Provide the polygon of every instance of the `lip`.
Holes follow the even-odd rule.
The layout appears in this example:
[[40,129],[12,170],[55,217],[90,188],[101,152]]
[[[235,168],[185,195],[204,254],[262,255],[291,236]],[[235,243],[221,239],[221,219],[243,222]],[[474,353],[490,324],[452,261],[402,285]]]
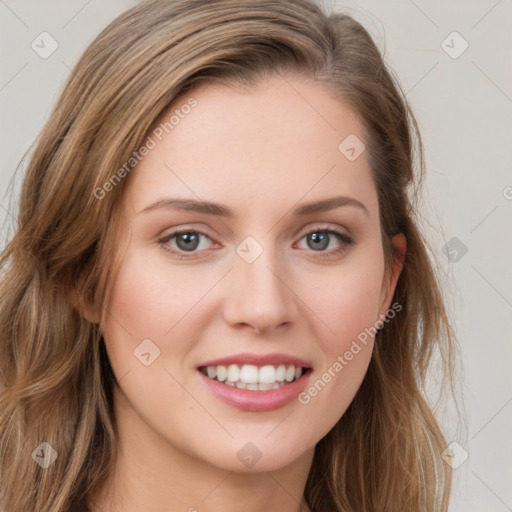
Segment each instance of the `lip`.
[[310,368],[311,364],[304,360],[293,356],[281,353],[265,354],[260,355],[252,353],[241,353],[208,361],[201,364],[196,368],[211,366],[235,364],[241,365],[246,364],[252,364],[257,366],[272,365],[278,365],[282,364],[289,365],[293,365],[296,367]]
[[269,411],[281,408],[295,399],[306,387],[312,372],[310,367],[300,378],[277,389],[261,391],[241,389],[236,387],[229,386],[210,378],[203,374],[198,370],[198,373],[211,392],[218,398],[224,402],[243,411],[260,412]]

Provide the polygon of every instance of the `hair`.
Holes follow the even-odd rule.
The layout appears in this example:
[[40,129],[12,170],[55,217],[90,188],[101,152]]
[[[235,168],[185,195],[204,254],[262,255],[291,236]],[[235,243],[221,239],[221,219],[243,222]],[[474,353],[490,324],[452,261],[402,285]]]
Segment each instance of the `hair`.
[[[87,498],[113,470],[118,448],[113,403],[114,377],[101,333],[119,261],[118,239],[121,201],[129,176],[119,180],[100,199],[95,191],[104,186],[145,141],[152,126],[172,103],[202,85],[219,84],[243,89],[255,86],[265,77],[290,74],[316,82],[353,109],[366,129],[366,150],[378,195],[382,243],[387,270],[395,257],[405,257],[393,298],[402,308],[379,332],[367,373],[353,401],[334,427],[317,443],[304,497],[313,512],[351,512],[447,511],[452,474],[440,455],[447,445],[427,397],[426,382],[436,353],[440,354],[442,377],[451,382],[455,341],[426,242],[418,227],[415,205],[425,170],[420,131],[403,92],[368,32],[350,15],[339,12],[328,13],[312,0],[244,0],[242,9],[239,0],[152,0],[140,3],[117,17],[92,42],[77,63],[33,148],[22,186],[16,231],[0,257],[0,377],[0,511],[5,512],[48,511],[67,512]],[[34,462],[33,453],[45,441],[59,454],[47,469]],[[408,241],[405,255],[400,255],[390,241],[396,233],[403,233]],[[95,323],[84,313],[91,304],[100,312],[100,321]]]

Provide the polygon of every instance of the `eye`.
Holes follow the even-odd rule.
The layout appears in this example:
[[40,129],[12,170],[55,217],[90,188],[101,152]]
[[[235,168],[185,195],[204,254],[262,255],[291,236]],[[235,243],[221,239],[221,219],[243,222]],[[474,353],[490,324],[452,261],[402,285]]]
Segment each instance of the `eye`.
[[[333,228],[325,229],[317,227],[310,230],[303,236],[301,240],[306,238],[306,242],[313,251],[321,253],[320,257],[330,258],[345,252],[354,242],[352,238],[346,234]],[[331,242],[337,240],[341,246],[330,251],[326,251],[324,250],[330,246]]]
[[[193,230],[181,230],[166,235],[158,240],[158,243],[162,245],[163,249],[175,255],[180,258],[184,258],[189,257],[182,253],[194,253],[199,248],[205,249],[204,247],[200,247],[202,238],[210,239],[207,235],[201,232]],[[175,239],[176,247],[169,243]]]

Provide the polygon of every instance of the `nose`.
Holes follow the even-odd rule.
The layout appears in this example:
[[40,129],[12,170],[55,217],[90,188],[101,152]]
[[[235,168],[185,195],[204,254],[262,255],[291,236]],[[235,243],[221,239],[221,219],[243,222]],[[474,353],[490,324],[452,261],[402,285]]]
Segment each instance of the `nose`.
[[284,325],[293,323],[296,319],[298,314],[297,298],[293,291],[293,286],[291,274],[284,265],[278,265],[276,259],[267,248],[256,260],[251,263],[239,259],[230,275],[229,283],[226,283],[224,306],[224,317],[227,323],[235,328],[250,327],[260,334]]

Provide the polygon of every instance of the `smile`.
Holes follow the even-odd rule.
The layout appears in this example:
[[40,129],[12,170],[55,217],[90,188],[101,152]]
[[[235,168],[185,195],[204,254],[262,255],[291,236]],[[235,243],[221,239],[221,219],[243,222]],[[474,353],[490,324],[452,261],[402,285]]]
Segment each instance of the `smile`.
[[293,365],[267,365],[259,367],[251,364],[246,364],[241,366],[236,364],[227,365],[223,365],[200,367],[199,370],[211,379],[221,382],[225,385],[253,391],[262,391],[274,389],[278,389],[300,378],[308,368],[296,367]]
[[243,411],[261,412],[274,410],[280,408],[293,401],[305,388],[309,379],[312,369],[293,365],[266,365],[261,367],[250,364],[243,365],[229,364],[231,365],[203,366],[198,368],[198,373],[210,392],[224,403]]

